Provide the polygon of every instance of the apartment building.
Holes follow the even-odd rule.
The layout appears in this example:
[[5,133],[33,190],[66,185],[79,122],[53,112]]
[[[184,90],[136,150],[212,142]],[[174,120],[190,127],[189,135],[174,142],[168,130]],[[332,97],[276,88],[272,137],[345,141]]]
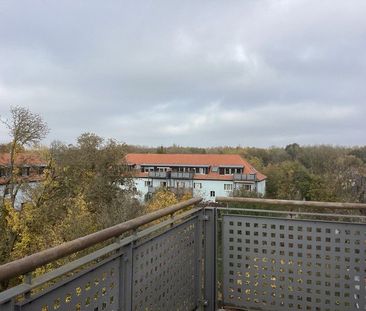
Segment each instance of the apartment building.
[[177,193],[183,193],[188,192],[195,196],[201,196],[207,201],[215,201],[216,196],[231,196],[234,190],[238,189],[242,189],[255,192],[264,195],[266,184],[266,176],[258,171],[244,159],[241,156],[232,154],[135,154],[127,154],[126,159],[128,166],[134,173],[134,181],[141,199],[148,197],[161,187],[166,187]]
[[[15,162],[17,178],[19,182],[31,187],[35,185],[38,182],[42,180],[44,172],[46,165],[45,161],[37,155],[33,153],[22,153],[17,155]],[[5,192],[5,196],[9,196],[9,189],[10,161],[10,153],[2,153],[0,156],[0,194],[1,198]],[[20,209],[22,204],[27,200],[26,194],[24,190],[24,187],[20,187],[16,197],[15,208]]]

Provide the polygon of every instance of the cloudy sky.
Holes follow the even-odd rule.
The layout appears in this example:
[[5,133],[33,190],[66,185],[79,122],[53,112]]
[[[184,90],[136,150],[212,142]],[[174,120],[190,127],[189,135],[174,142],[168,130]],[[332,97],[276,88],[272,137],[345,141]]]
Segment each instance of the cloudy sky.
[[[71,144],[79,134],[88,131],[104,137],[111,137],[127,143],[153,146],[173,144],[195,146],[231,145],[254,146],[284,146],[289,143],[359,145],[366,145],[366,0],[302,0],[158,1],[92,1],[0,0],[0,116],[6,119],[11,105],[24,106],[41,115],[52,129],[45,142],[57,139]],[[0,125],[0,143],[7,140],[6,129]]]

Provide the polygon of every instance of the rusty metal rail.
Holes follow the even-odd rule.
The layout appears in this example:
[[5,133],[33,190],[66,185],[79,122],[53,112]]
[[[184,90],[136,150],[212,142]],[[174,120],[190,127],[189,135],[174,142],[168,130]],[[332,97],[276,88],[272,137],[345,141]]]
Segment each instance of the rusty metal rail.
[[189,206],[197,204],[203,199],[201,198],[193,198],[191,199],[151,213],[136,218],[122,223],[85,236],[65,243],[60,245],[31,255],[23,258],[0,266],[0,281],[7,280],[34,270],[39,267],[79,251],[83,250],[96,244],[118,236],[128,231],[137,229],[139,227],[165,216],[170,215]]
[[284,200],[272,199],[247,198],[237,197],[216,197],[216,202],[229,203],[251,203],[271,205],[282,206],[280,207],[289,206],[305,207],[316,208],[341,209],[353,209],[366,210],[366,204],[360,203],[347,203],[331,202],[309,201]]

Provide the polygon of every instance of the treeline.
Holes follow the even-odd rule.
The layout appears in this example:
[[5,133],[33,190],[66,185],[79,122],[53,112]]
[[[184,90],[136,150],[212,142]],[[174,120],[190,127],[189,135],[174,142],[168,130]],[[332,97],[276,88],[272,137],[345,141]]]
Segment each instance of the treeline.
[[266,198],[305,200],[351,202],[366,202],[366,146],[358,147],[346,147],[325,145],[309,146],[301,146],[296,143],[292,143],[283,148],[276,147],[266,148],[242,147],[232,147],[228,146],[207,148],[183,147],[177,145],[155,148],[140,146],[127,146],[128,152],[159,153],[200,153],[239,154],[245,158],[258,170],[268,176]]

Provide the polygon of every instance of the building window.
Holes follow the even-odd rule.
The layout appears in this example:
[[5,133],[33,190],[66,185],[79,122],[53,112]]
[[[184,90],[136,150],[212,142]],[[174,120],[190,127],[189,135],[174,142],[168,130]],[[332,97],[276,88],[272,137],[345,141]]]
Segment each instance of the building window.
[[210,191],[210,197],[215,197],[215,191]]
[[251,191],[251,185],[246,184],[244,185],[243,186],[244,190],[249,191]]
[[166,187],[167,183],[166,185],[166,182],[161,181],[160,183],[160,187]]
[[194,188],[197,189],[202,189],[202,183],[194,183]]
[[224,190],[228,191],[232,191],[233,187],[233,185],[231,184],[224,184]]
[[39,175],[43,175],[45,170],[45,167],[41,166],[42,167],[38,167],[38,173]]
[[145,181],[144,184],[145,182],[145,187],[147,187],[151,186],[151,181]]

